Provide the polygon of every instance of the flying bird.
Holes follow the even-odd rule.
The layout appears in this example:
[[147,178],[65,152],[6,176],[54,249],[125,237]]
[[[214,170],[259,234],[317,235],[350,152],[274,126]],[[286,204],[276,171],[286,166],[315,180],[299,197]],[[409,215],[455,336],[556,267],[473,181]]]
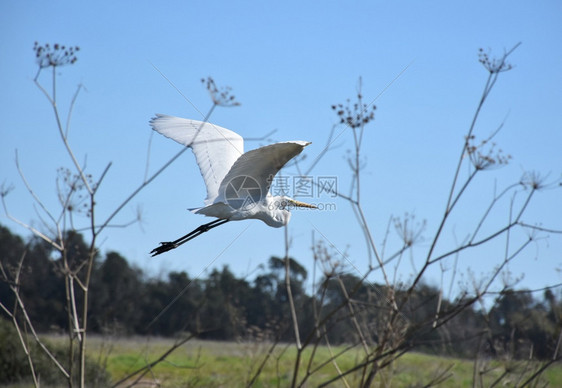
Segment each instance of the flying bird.
[[244,153],[244,139],[239,135],[232,131],[210,123],[176,117],[167,115],[157,114],[150,122],[151,128],[164,136],[192,149],[206,186],[207,196],[204,201],[205,207],[190,209],[193,213],[218,218],[202,225],[175,241],[163,242],[149,253],[155,256],[170,250],[210,230],[227,222],[249,219],[258,219],[270,226],[278,228],[287,225],[291,217],[290,208],[295,207],[316,208],[316,206],[295,200],[286,196],[273,196],[269,191],[273,179],[280,169],[290,160],[299,154],[311,142],[301,141],[290,141],[277,143],[261,147]]

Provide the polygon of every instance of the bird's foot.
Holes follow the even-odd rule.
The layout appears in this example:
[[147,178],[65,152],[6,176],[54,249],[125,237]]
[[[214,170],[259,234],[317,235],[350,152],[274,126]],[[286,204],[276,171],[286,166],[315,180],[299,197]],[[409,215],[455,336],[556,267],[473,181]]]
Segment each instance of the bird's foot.
[[173,249],[177,247],[177,245],[173,242],[161,242],[159,247],[153,249],[150,253],[153,257],[157,255],[168,251]]

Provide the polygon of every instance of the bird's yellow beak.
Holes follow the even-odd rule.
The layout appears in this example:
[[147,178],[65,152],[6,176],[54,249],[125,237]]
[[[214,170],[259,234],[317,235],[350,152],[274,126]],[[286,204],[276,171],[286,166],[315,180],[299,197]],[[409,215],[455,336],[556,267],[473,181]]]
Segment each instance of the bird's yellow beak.
[[317,209],[317,206],[303,202],[298,201],[293,199],[288,199],[288,202],[292,205],[298,207],[303,207],[308,208]]

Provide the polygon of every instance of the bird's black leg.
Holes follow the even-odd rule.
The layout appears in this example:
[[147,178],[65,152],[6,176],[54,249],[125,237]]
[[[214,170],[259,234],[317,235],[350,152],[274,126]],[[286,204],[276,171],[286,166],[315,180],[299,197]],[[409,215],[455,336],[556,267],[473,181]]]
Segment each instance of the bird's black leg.
[[172,242],[161,242],[159,246],[150,252],[153,257],[157,255],[173,249],[194,238],[208,231],[213,228],[221,225],[229,221],[228,219],[218,219],[205,224],[200,226],[189,233]]

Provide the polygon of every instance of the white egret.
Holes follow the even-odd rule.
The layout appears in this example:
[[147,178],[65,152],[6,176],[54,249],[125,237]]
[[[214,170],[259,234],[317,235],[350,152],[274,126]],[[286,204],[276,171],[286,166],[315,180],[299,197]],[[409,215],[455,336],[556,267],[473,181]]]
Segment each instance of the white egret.
[[289,222],[291,215],[289,208],[293,206],[298,207],[317,208],[313,205],[298,201],[286,196],[273,196],[269,191],[273,178],[286,163],[301,152],[311,142],[301,141],[291,141],[272,144],[244,153],[242,137],[234,132],[213,124],[161,114],[157,114],[150,122],[153,129],[159,133],[179,143],[192,149],[207,189],[207,196],[204,202],[206,206],[190,210],[194,213],[218,218],[208,223],[200,226],[184,236],[172,242],[161,242],[159,246],[151,251],[152,256],[171,250],[209,230],[230,221],[249,219],[258,219],[273,227],[282,227]]

